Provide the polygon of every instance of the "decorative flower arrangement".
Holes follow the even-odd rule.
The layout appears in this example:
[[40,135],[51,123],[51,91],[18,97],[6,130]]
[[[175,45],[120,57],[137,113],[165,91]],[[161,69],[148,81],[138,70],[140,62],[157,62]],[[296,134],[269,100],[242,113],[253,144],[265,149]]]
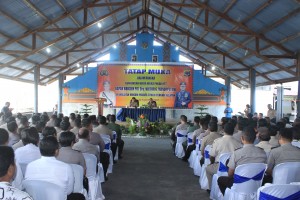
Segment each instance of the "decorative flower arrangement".
[[123,133],[126,134],[135,134],[137,133],[141,135],[141,136],[150,135],[164,135],[168,134],[168,132],[172,127],[172,125],[167,124],[161,119],[160,118],[158,122],[150,122],[146,115],[142,114],[139,117],[137,122],[130,118],[126,118],[126,121],[127,123],[125,127],[123,127]]

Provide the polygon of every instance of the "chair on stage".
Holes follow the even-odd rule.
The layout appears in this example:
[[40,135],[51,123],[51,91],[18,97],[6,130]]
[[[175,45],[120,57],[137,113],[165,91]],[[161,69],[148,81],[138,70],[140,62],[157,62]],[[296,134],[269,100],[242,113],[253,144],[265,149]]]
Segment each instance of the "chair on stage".
[[206,175],[206,165],[207,167],[210,163],[210,157],[209,153],[211,149],[211,145],[207,145],[205,148],[204,153],[204,163],[201,168],[201,174],[199,180],[199,181],[201,188],[202,189],[206,190],[209,189],[207,176]]
[[107,171],[107,173],[112,173],[113,169],[113,154],[111,150],[111,141],[110,136],[105,134],[101,134],[101,136],[105,144],[105,147],[103,151],[109,154],[109,165]]
[[273,184],[266,184],[268,185],[259,188],[257,192],[257,199],[260,200],[299,200],[300,198],[300,185],[284,184],[275,185]]
[[179,130],[178,132],[177,130],[176,137],[177,135],[177,140],[175,150],[175,155],[179,158],[183,158],[185,154],[184,147],[183,149],[183,144],[187,139],[187,131],[185,130]]
[[220,155],[218,171],[217,173],[213,175],[212,184],[211,186],[210,199],[217,200],[221,200],[223,199],[223,195],[220,190],[217,181],[220,176],[228,176],[228,168],[226,165],[227,160],[230,158],[231,154],[232,153],[225,153]]
[[249,200],[256,200],[257,192],[258,188],[261,187],[263,177],[266,170],[267,165],[263,163],[248,163],[250,164],[245,164],[237,166],[235,170],[234,177],[234,182],[232,187],[226,189],[224,197],[224,200],[234,200],[238,199]]
[[285,162],[287,163],[282,163],[275,166],[273,170],[272,177],[273,175],[273,184],[288,184],[292,182],[300,182],[300,162]]
[[88,192],[89,200],[94,200],[105,199],[104,195],[102,193],[101,183],[99,179],[99,175],[97,175],[96,171],[97,163],[97,159],[95,155],[86,153],[83,153],[84,158],[85,158],[87,170],[86,168],[86,175],[89,181],[89,190]]
[[67,195],[65,194],[64,189],[57,185],[46,181],[34,180],[24,180],[23,183],[25,190],[34,200],[63,200],[67,199]]
[[74,164],[70,164],[70,165],[72,168],[73,173],[74,177],[74,187],[73,192],[76,193],[80,193],[84,195],[86,199],[88,199],[88,195],[87,192],[83,186],[84,169],[83,168],[81,165]]

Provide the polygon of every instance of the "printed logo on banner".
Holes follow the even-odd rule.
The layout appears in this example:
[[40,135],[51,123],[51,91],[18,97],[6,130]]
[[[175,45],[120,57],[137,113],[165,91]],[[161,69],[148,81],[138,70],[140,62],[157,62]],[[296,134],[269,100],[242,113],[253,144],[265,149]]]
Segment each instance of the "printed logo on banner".
[[107,70],[106,69],[102,69],[99,74],[101,76],[108,76],[109,74]]
[[188,70],[184,70],[184,76],[188,76],[187,77],[191,76],[191,70],[187,69]]

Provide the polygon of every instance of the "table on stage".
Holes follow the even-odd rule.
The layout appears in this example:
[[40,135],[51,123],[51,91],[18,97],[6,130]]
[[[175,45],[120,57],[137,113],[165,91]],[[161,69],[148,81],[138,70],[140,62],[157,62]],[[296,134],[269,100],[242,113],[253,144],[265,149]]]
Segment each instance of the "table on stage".
[[146,115],[149,120],[149,121],[154,122],[160,120],[158,119],[163,119],[165,122],[166,116],[166,110],[164,109],[152,108],[154,109],[144,108],[122,108],[117,114],[117,119],[121,121],[126,121],[126,117],[128,117],[137,121],[140,115],[142,114]]

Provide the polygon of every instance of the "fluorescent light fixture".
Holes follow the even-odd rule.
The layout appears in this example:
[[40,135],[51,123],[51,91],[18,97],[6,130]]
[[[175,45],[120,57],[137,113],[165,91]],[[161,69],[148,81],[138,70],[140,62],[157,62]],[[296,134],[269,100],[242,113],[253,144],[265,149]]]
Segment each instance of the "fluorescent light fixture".
[[80,65],[81,64],[77,63],[77,67],[80,67]]
[[100,29],[102,26],[103,25],[99,22],[98,21],[97,25]]
[[51,50],[48,46],[46,49],[47,54],[48,53],[52,52],[51,51]]
[[118,47],[115,45],[113,45],[113,48],[116,49]]
[[213,70],[215,70],[216,68],[213,64],[211,68]]
[[175,48],[177,52],[179,49],[179,47],[177,45],[176,48]]

